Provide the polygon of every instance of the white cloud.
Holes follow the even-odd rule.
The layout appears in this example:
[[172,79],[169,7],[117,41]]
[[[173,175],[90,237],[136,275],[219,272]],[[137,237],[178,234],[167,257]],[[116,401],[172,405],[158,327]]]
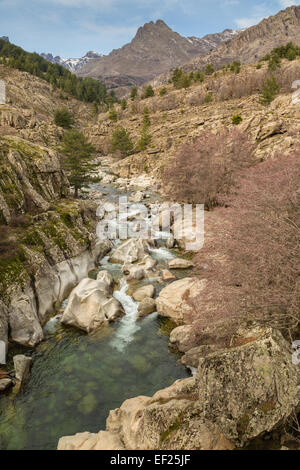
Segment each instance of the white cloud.
[[282,8],[286,8],[290,6],[299,5],[300,2],[295,0],[279,0],[279,3]]
[[253,8],[252,13],[248,16],[235,19],[235,22],[239,28],[243,29],[244,28],[248,28],[259,23],[259,22],[265,18],[270,16],[272,13],[269,8],[266,4],[260,4],[262,5],[257,5]]
[[81,27],[88,31],[98,33],[102,35],[109,36],[123,36],[134,35],[140,25],[132,26],[124,26],[104,25],[100,26],[102,25],[97,24],[92,21],[88,20],[83,20],[80,24]]

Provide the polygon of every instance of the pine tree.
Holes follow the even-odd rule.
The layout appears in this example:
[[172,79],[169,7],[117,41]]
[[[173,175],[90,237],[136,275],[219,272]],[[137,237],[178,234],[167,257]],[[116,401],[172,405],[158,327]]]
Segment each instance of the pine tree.
[[118,119],[118,115],[114,107],[113,106],[110,108],[109,115],[110,116],[108,116],[110,120],[116,122]]
[[260,103],[264,105],[268,105],[274,100],[280,89],[280,88],[274,76],[271,76],[263,86],[262,89],[262,93],[260,97]]
[[133,101],[137,98],[138,92],[138,90],[136,86],[135,86],[131,88],[131,92],[130,96],[132,101]]
[[150,118],[149,108],[146,106],[143,111],[143,127],[147,128],[150,127],[151,123]]
[[115,129],[112,135],[110,143],[110,150],[113,154],[119,151],[121,153],[122,157],[125,157],[131,154],[132,154],[134,146],[129,133],[125,128],[121,127]]
[[150,85],[146,87],[144,94],[144,98],[146,98],[153,97],[155,93],[151,85]]
[[122,98],[120,102],[121,108],[122,110],[126,110],[127,106],[127,102],[125,98],[123,98],[123,100]]
[[93,173],[99,165],[93,162],[96,154],[95,148],[87,140],[83,133],[75,129],[72,129],[64,133],[62,144],[60,150],[63,156],[63,166],[67,173],[69,181],[74,188],[74,195],[77,199],[79,190],[84,187],[87,187],[89,183],[97,181]]
[[215,71],[213,66],[212,64],[208,64],[205,69],[205,74],[208,75],[212,75],[214,72]]
[[148,127],[143,126],[140,138],[138,141],[137,145],[137,149],[140,151],[142,151],[146,149],[150,143],[152,138],[152,137],[148,130]]

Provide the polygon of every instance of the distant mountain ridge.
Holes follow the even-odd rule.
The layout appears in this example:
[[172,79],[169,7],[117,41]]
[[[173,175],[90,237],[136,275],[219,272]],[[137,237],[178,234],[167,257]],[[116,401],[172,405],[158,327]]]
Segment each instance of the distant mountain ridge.
[[0,38],[0,39],[6,42],[9,42],[9,37],[7,36],[3,36],[1,37]]
[[40,54],[43,58],[52,63],[56,63],[63,66],[69,70],[74,73],[75,72],[81,68],[91,60],[97,58],[103,57],[103,54],[98,53],[93,51],[89,51],[81,58],[72,58],[64,59],[59,56],[55,56],[55,57],[50,53],[42,53]]

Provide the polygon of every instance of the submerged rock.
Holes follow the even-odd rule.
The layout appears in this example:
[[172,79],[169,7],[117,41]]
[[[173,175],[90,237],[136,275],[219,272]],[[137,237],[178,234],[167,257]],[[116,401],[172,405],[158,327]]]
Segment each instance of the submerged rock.
[[14,366],[16,378],[20,383],[24,383],[29,377],[30,373],[30,369],[32,362],[32,358],[28,357],[24,355],[17,355],[13,357]]
[[84,279],[80,283],[72,292],[69,298],[68,304],[61,321],[65,324],[79,328],[89,333],[95,330],[104,324],[116,320],[124,315],[124,311],[122,305],[114,298],[109,296],[109,285],[103,280],[106,276],[109,283],[110,281],[109,276],[105,275],[101,275],[101,280]]

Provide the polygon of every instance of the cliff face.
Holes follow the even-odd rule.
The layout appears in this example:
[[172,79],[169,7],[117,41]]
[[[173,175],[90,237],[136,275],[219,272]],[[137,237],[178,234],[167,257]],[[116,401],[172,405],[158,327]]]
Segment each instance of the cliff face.
[[9,339],[24,345],[33,346],[43,339],[42,325],[54,310],[57,303],[63,300],[74,286],[94,268],[96,260],[110,248],[109,244],[97,243],[95,235],[96,209],[95,205],[87,201],[78,202],[69,198],[69,184],[61,168],[58,155],[55,151],[44,148],[15,137],[8,137],[0,139],[0,218],[1,222],[0,265],[0,339],[5,341]]
[[0,139],[0,222],[10,223],[13,216],[22,213],[43,210],[48,210],[51,201],[56,200],[69,195],[69,183],[64,173],[61,169],[58,155],[55,151],[31,144],[23,139],[10,137],[6,137]]
[[62,129],[58,127],[54,124],[54,115],[56,108],[65,107],[73,114],[77,127],[83,126],[91,116],[90,106],[73,98],[58,90],[54,90],[47,82],[27,73],[0,65],[0,80],[4,80],[6,85],[6,104],[0,104],[0,135],[8,135],[21,137],[29,141],[49,147],[54,146],[58,144],[62,135]]

